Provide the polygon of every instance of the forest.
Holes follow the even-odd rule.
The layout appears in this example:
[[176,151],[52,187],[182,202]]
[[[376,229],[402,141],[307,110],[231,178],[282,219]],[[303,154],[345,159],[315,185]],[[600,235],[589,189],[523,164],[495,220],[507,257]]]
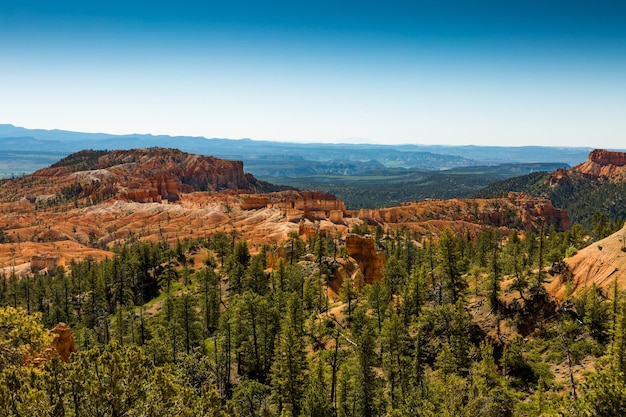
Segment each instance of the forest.
[[[447,169],[414,169],[378,167],[360,172],[306,172],[270,175],[256,163],[251,166],[258,178],[278,184],[304,189],[315,188],[335,195],[344,201],[349,209],[390,207],[412,201],[421,201],[427,198],[447,199],[468,197],[481,192],[486,188],[485,194],[494,192],[489,186],[499,187],[501,181],[520,176],[530,173],[553,171],[566,165],[557,163],[516,163],[485,166],[470,166]],[[277,162],[273,167],[278,169],[284,166]],[[341,165],[334,164],[339,170]]]
[[[623,226],[598,215],[589,231],[577,224],[564,233],[544,228],[533,233],[484,228],[474,235],[446,230],[438,237],[418,236],[405,229],[391,233],[363,224],[351,232],[371,236],[386,259],[380,280],[368,280],[361,274],[340,276],[337,271],[346,265],[347,254],[343,236],[319,233],[304,239],[294,232],[281,247],[266,246],[256,255],[236,233],[218,232],[203,239],[153,243],[131,239],[112,249],[113,257],[97,261],[91,257],[26,278],[11,272],[0,277],[0,416],[429,416],[626,416],[626,292],[615,283],[612,295],[593,287],[556,302],[543,286],[564,264],[561,260]],[[61,321],[70,325],[77,350],[65,364],[58,356],[38,366],[30,365],[51,341],[48,330]]]

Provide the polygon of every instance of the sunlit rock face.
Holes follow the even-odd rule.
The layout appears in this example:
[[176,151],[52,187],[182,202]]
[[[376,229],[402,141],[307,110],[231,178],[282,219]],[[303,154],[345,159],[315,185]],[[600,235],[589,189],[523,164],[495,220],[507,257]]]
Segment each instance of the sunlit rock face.
[[589,154],[589,161],[596,163],[600,165],[611,165],[622,166],[626,165],[626,153],[622,152],[616,152],[605,150],[600,149],[596,149]]
[[588,177],[598,178],[615,182],[626,182],[626,153],[622,152],[617,152],[599,149],[597,149],[589,153],[588,160],[576,166],[569,171],[563,170],[552,175],[550,179],[550,184],[559,183],[562,178],[568,175],[577,174],[581,174]]
[[376,251],[374,238],[370,236],[362,236],[354,234],[348,234],[346,237],[346,246],[348,254],[356,260],[365,278],[366,283],[370,283],[382,279],[381,271],[385,261],[384,253]]
[[559,300],[564,300],[577,294],[595,285],[606,296],[611,298],[616,284],[621,289],[626,286],[626,274],[622,271],[626,271],[626,226],[619,231],[580,250],[575,254],[565,259],[565,267],[560,271],[556,271],[558,276],[546,285],[548,291]]
[[557,230],[567,230],[570,225],[570,219],[566,210],[555,208],[548,199],[534,197],[524,193],[516,193],[512,192],[501,198],[483,199],[452,199],[448,200],[430,199],[418,202],[405,203],[399,206],[381,209],[364,209],[357,212],[348,213],[367,222],[406,228],[421,234],[431,234],[438,235],[443,229],[448,228],[457,232],[468,231],[472,233],[484,226],[511,228],[512,227],[528,230],[539,230],[542,224],[547,227],[553,226]]
[[172,202],[180,199],[181,194],[196,191],[243,190],[254,191],[260,182],[252,176],[244,173],[242,162],[219,159],[212,157],[185,153],[175,149],[150,148],[148,149],[118,150],[104,153],[95,151],[82,151],[67,157],[51,167],[37,171],[32,176],[59,180],[61,186],[80,186],[78,195],[100,200],[117,195],[122,199],[145,203],[168,201]]
[[59,323],[49,332],[53,337],[52,341],[39,356],[33,357],[28,357],[24,358],[23,364],[28,365],[41,366],[58,355],[63,362],[69,363],[70,355],[76,351],[74,338],[70,329],[65,323]]
[[61,359],[65,362],[69,362],[69,358],[72,352],[76,352],[74,338],[70,329],[65,323],[58,323],[51,331],[55,336],[52,342],[51,347],[57,352]]

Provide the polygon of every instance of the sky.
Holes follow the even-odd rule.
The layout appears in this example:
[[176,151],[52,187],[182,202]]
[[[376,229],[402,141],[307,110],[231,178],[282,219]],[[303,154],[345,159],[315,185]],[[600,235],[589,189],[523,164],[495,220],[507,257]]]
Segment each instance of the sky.
[[24,127],[123,134],[144,133],[301,142],[319,142],[570,146],[626,148],[626,1],[538,0],[458,0],[404,1],[278,0],[132,1],[1,0],[0,9],[0,122]]

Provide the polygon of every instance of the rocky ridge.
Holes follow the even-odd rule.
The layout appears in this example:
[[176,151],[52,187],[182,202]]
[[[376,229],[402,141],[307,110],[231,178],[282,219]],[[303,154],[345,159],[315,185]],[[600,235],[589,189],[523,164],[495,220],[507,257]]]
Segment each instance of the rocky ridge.
[[214,157],[190,154],[175,149],[160,148],[107,151],[86,150],[70,155],[48,168],[37,170],[22,185],[32,190],[24,197],[31,202],[51,206],[70,201],[77,205],[99,202],[115,197],[122,200],[146,203],[174,202],[179,200],[182,194],[197,191],[239,190],[254,191],[276,188],[245,173],[242,162],[219,159]]
[[563,178],[572,175],[582,175],[589,178],[604,180],[619,183],[626,182],[626,153],[611,151],[600,149],[596,149],[589,153],[588,160],[568,170],[564,169],[559,169],[550,175],[548,181],[551,186],[555,186],[563,182]]

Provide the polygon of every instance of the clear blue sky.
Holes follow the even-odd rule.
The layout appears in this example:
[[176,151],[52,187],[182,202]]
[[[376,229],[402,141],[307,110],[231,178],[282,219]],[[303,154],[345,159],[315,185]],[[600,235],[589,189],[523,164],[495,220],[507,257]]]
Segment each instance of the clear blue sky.
[[144,133],[312,142],[372,142],[383,143],[540,145],[626,148],[626,5],[624,1],[531,0],[343,1],[337,0],[245,1],[239,0],[173,1],[1,0],[0,5],[0,121],[26,127],[114,133]]

